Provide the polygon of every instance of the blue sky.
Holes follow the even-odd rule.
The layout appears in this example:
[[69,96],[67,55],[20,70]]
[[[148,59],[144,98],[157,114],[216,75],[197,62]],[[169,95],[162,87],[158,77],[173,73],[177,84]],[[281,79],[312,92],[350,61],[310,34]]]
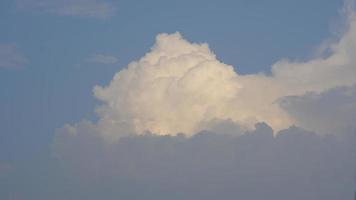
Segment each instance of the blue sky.
[[[30,156],[46,148],[56,128],[61,127],[64,123],[76,121],[82,118],[93,118],[93,107],[97,103],[92,96],[92,87],[97,84],[102,85],[108,83],[115,72],[141,56],[149,49],[158,33],[165,32],[170,33],[178,31],[191,41],[209,43],[210,47],[223,62],[238,67],[238,73],[253,73],[261,71],[268,72],[271,64],[282,58],[302,60],[311,56],[321,42],[333,36],[333,26],[337,26],[340,21],[340,10],[343,0],[308,0],[294,1],[290,0],[254,1],[243,0],[232,1],[114,1],[109,5],[115,8],[113,15],[105,18],[77,15],[62,15],[32,8],[28,5],[22,8],[14,1],[5,0],[0,2],[0,44],[15,44],[17,49],[28,61],[19,69],[0,68],[1,89],[0,108],[1,137],[0,142],[0,157],[7,159],[15,159],[20,156]],[[102,54],[116,56],[119,62],[112,64],[89,63],[85,61],[93,54]],[[15,146],[24,146],[15,150]]]

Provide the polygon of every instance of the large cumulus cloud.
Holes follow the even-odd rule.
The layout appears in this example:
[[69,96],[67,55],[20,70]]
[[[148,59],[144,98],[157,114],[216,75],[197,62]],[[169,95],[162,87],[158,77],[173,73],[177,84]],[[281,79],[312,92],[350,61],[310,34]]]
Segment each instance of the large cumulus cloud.
[[[266,122],[276,131],[286,128],[294,124],[304,126],[299,117],[290,112],[291,110],[280,105],[280,100],[287,96],[301,96],[309,92],[323,92],[336,87],[350,86],[356,83],[356,62],[354,54],[356,50],[356,18],[353,10],[347,12],[347,27],[343,35],[325,48],[330,52],[327,56],[319,56],[303,62],[293,62],[286,60],[279,61],[271,67],[271,76],[261,73],[245,75],[238,74],[233,67],[218,60],[206,43],[198,44],[187,41],[178,33],[168,34],[164,33],[157,36],[155,43],[149,52],[137,61],[133,61],[125,68],[117,72],[108,86],[95,86],[93,95],[103,103],[96,109],[99,117],[98,122],[91,122],[93,131],[110,141],[125,135],[141,134],[147,131],[162,135],[166,134],[173,135],[181,132],[191,135],[200,131],[210,129],[219,121],[223,122],[230,121],[239,125],[242,130],[252,130],[256,122]],[[66,126],[67,132],[76,132],[84,125],[80,123]]]
[[226,65],[218,61],[215,56],[209,49],[207,44],[192,44],[183,39],[179,33],[173,34],[161,34],[157,36],[156,43],[149,53],[136,62],[132,62],[127,68],[117,73],[108,87],[96,87],[94,91],[96,97],[103,101],[104,105],[98,109],[101,120],[98,124],[104,123],[106,128],[111,123],[123,124],[133,128],[133,132],[140,133],[148,131],[165,134],[174,134],[180,132],[190,133],[195,132],[199,129],[199,123],[217,118],[224,117],[230,106],[240,87],[236,79],[236,74],[231,66]]
[[354,13],[350,11],[348,17],[348,27],[343,35],[328,47],[330,55],[317,57],[303,62],[280,61],[272,66],[271,75],[257,74],[241,75],[232,67],[218,60],[207,44],[198,44],[187,41],[178,33],[157,35],[155,44],[148,53],[116,74],[108,86],[95,86],[94,94],[102,103],[97,109],[98,121],[84,120],[78,123],[66,125],[58,130],[52,145],[53,158],[36,163],[24,169],[0,170],[0,198],[5,199],[111,199],[185,199],[204,200],[215,199],[320,200],[351,199],[354,194],[356,161],[355,106],[356,61],[354,57],[356,50],[356,21]]
[[352,199],[356,188],[356,124],[356,19],[353,9],[349,9],[347,16],[347,28],[340,38],[326,46],[328,53],[299,63],[283,59],[271,66],[271,75],[260,73],[245,75],[238,74],[238,66],[234,67],[219,61],[207,44],[199,44],[187,41],[180,33],[158,35],[153,46],[146,55],[116,73],[108,85],[94,87],[94,96],[102,102],[96,109],[98,121],[83,120],[77,123],[65,125],[56,132],[51,148],[51,156],[34,160],[0,160],[0,199],[57,200],[137,199],[154,200],[166,199],[173,200],[187,199],[198,200],[234,199],[253,200],[261,199],[272,200],[321,200]]
[[[349,86],[356,83],[356,62],[353,55],[356,49],[356,21],[353,13],[348,17],[349,25],[347,31],[337,42],[330,44],[329,49],[332,53],[327,57],[318,57],[308,61],[299,63],[286,61],[280,61],[273,65],[271,75],[260,74],[240,75],[234,71],[233,67],[219,61],[206,43],[201,44],[191,43],[184,39],[179,33],[169,34],[159,34],[153,47],[147,54],[137,61],[132,62],[124,69],[118,72],[108,86],[95,86],[94,91],[95,97],[103,102],[97,110],[100,119],[93,124],[93,130],[110,140],[129,134],[141,134],[148,131],[160,134],[175,134],[182,132],[190,135],[210,127],[213,122],[231,120],[245,130],[253,129],[253,125],[258,122],[266,122],[275,130],[280,130],[294,124],[299,124],[298,119],[277,103],[282,97],[294,95],[303,95],[308,92],[321,92],[339,86]],[[81,125],[68,126],[68,131]]]

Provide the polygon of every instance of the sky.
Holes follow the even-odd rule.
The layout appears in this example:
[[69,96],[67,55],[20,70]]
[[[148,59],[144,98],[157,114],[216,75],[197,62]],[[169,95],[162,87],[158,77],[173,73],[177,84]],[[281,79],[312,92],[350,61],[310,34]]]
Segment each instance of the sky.
[[2,0],[0,5],[0,199],[218,199],[314,199],[351,199],[355,188],[356,166],[355,132],[356,108],[356,14],[352,0],[282,0],[260,1],[253,0],[221,1],[166,1],[54,0]]

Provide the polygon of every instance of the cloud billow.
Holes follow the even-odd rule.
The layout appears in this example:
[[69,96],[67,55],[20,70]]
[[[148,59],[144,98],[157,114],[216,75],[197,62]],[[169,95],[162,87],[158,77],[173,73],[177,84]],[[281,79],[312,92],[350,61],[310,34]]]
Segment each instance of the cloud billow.
[[[131,62],[127,67],[116,73],[109,85],[105,86],[95,86],[93,95],[103,103],[96,110],[99,118],[97,122],[91,122],[94,131],[106,140],[112,142],[125,135],[141,134],[147,131],[162,135],[173,135],[182,132],[191,136],[200,131],[212,129],[217,123],[230,121],[238,125],[244,131],[254,129],[254,124],[261,122],[266,122],[276,131],[284,129],[295,124],[307,129],[317,131],[322,129],[314,129],[300,122],[301,118],[295,115],[285,106],[281,106],[282,99],[288,96],[302,96],[308,93],[321,93],[337,87],[350,87],[356,83],[356,61],[353,54],[356,50],[356,19],[353,12],[348,14],[348,28],[340,39],[329,45],[330,55],[326,57],[317,57],[304,62],[293,62],[282,60],[273,65],[271,75],[266,75],[262,73],[243,75],[238,74],[233,67],[218,60],[206,43],[199,44],[190,42],[184,39],[180,33],[166,34],[159,34],[156,38],[156,42],[148,53],[136,61]],[[64,126],[74,131],[82,126],[80,121],[79,123]],[[325,122],[325,129],[329,129]]]

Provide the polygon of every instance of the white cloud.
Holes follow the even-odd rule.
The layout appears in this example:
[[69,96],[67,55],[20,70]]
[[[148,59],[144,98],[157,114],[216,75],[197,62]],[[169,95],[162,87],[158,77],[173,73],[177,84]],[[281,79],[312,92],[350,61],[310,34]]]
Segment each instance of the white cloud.
[[9,69],[18,69],[23,67],[28,63],[28,59],[20,52],[16,45],[10,44],[0,44],[0,68]]
[[272,70],[273,76],[280,84],[284,84],[286,88],[291,89],[298,94],[302,94],[306,91],[317,91],[319,92],[337,86],[350,86],[356,83],[356,57],[353,55],[356,50],[356,17],[355,12],[349,15],[348,22],[348,29],[338,42],[330,44],[327,49],[331,50],[331,55],[325,58],[321,57],[317,57],[305,62],[292,62],[285,60],[281,60],[272,66]]
[[[286,109],[279,105],[279,100],[287,96],[296,96],[303,95],[308,92],[321,92],[340,86],[350,86],[356,83],[356,58],[354,54],[356,50],[356,18],[354,13],[348,13],[348,27],[344,34],[338,40],[327,47],[330,52],[328,57],[316,57],[304,62],[291,62],[287,60],[282,60],[272,65],[272,75],[258,74],[240,75],[235,72],[232,66],[227,65],[218,60],[207,44],[192,43],[184,39],[179,33],[169,34],[159,34],[154,45],[148,53],[138,60],[131,63],[124,69],[116,73],[110,85],[102,87],[97,85],[94,89],[94,96],[104,103],[96,110],[99,116],[98,122],[93,124],[97,133],[103,136],[108,140],[129,134],[141,134],[147,131],[160,134],[168,134],[172,135],[182,132],[191,135],[202,130],[212,128],[218,120],[223,122],[227,120],[238,124],[241,130],[254,129],[254,124],[258,122],[265,122],[277,131],[299,123],[297,118]],[[72,128],[82,125],[76,124]]]
[[[156,43],[152,50],[137,62],[132,62],[128,68],[117,73],[108,87],[103,88],[97,86],[94,91],[96,97],[106,103],[97,110],[101,119],[98,125],[107,128],[112,124],[123,123],[133,127],[134,132],[141,133],[147,130],[153,132],[163,134],[174,134],[180,132],[191,133],[199,130],[198,124],[217,118],[223,118],[229,106],[229,102],[232,101],[240,87],[236,79],[236,75],[232,67],[224,64],[215,59],[215,55],[211,52],[206,44],[192,44],[186,41],[178,33],[170,35],[166,34],[158,34]],[[104,133],[110,134],[111,130]]]
[[94,63],[110,65],[111,64],[116,64],[118,62],[118,58],[115,58],[117,57],[110,55],[98,54],[94,54],[86,60],[88,61],[86,62]]
[[115,14],[116,8],[113,4],[106,1],[98,0],[17,0],[17,7],[21,9],[37,10],[37,11],[49,13],[58,15],[63,16],[74,16],[89,17],[98,18],[102,19],[111,17]]

